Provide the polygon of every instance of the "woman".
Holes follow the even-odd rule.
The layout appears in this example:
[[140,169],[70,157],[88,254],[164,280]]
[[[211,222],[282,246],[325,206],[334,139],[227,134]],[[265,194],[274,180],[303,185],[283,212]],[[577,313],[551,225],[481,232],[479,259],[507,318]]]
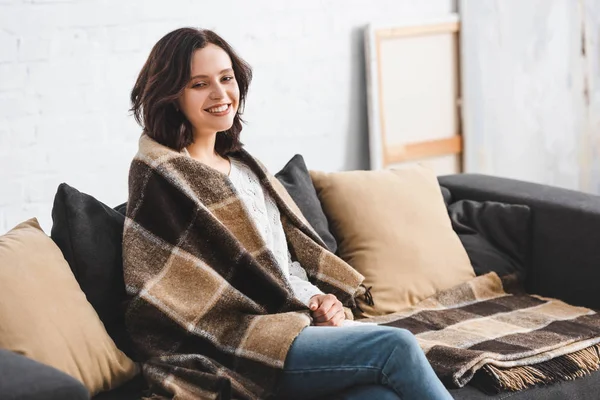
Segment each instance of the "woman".
[[143,371],[156,396],[189,398],[266,398],[273,395],[287,399],[329,398],[338,393],[348,399],[451,399],[448,393],[437,378],[412,334],[404,330],[380,326],[345,322],[357,300],[366,294],[361,275],[328,251],[281,186],[244,148],[238,138],[242,129],[241,116],[251,78],[251,69],[222,38],[210,31],[185,28],[169,33],[154,46],[131,94],[133,113],[144,129],[139,150],[130,168],[130,192],[123,242],[124,270],[129,300],[125,321],[144,362]]

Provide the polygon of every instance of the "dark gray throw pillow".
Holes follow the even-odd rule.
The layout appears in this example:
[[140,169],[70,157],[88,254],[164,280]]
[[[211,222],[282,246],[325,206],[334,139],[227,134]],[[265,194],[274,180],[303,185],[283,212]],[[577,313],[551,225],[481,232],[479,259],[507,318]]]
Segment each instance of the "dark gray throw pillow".
[[462,200],[449,204],[448,209],[454,231],[456,232],[466,250],[477,276],[493,271],[500,276],[516,273],[521,279],[525,279],[527,266],[529,262],[531,239],[531,211],[529,207],[524,205],[516,205],[490,201],[482,202],[467,200]]
[[300,154],[296,154],[275,176],[283,185],[308,221],[323,240],[332,253],[337,252],[337,243],[334,237],[329,230],[329,224],[323,210],[307,168],[303,158]]
[[452,201],[452,196],[450,190],[443,186],[440,186],[445,205],[448,207]]
[[131,358],[135,359],[132,343],[124,325],[124,304],[126,296],[122,264],[122,235],[125,216],[107,206],[93,197],[63,183],[58,188],[54,201],[52,212],[53,225],[51,231],[51,237],[61,250],[82,290],[102,321],[108,333],[118,347]]

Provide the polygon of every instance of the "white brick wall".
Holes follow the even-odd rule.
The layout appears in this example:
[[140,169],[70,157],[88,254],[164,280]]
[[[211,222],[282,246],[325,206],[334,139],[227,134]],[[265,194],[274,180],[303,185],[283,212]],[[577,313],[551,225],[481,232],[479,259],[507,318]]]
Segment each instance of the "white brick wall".
[[248,99],[245,117],[248,122],[242,137],[248,148],[276,173],[294,153],[302,153],[311,169],[329,170],[366,168],[368,164],[366,97],[363,55],[362,28],[370,22],[383,23],[414,16],[445,15],[453,10],[453,0],[303,0],[233,0],[225,3],[193,0],[150,1],[140,0],[0,0],[0,235],[28,217],[37,217],[46,231],[50,231],[52,202],[58,183],[65,182],[113,206],[126,200],[128,166],[136,150],[140,129],[128,113],[130,89],[153,44],[166,33],[183,25],[215,29],[254,67],[254,78]]

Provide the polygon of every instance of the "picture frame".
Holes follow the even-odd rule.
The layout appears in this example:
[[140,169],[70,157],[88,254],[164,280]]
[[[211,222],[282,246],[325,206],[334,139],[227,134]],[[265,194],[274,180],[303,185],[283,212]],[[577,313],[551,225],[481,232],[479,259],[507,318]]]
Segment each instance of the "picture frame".
[[401,22],[393,25],[368,25],[365,29],[365,48],[367,87],[370,168],[374,170],[418,162],[434,169],[438,175],[462,172],[463,139],[461,129],[460,29],[460,21],[457,13],[442,17]]

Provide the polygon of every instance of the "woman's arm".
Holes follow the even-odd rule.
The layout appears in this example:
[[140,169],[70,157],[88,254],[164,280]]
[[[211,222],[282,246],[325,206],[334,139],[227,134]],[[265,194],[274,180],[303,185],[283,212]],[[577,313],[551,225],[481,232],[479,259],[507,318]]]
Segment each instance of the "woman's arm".
[[308,306],[311,311],[314,325],[325,326],[341,326],[346,318],[345,311],[341,302],[332,294],[325,294],[316,286],[309,281],[306,272],[298,261],[292,261],[290,252],[288,250],[289,270],[289,274],[288,278],[294,292],[294,296]]
[[[294,293],[294,296],[300,300],[303,303],[308,306],[310,298],[319,294],[324,294],[319,288],[311,283],[308,279],[306,272],[302,267],[299,262],[295,261],[289,263],[289,275],[288,277]],[[291,260],[291,256],[289,256],[290,262]]]

